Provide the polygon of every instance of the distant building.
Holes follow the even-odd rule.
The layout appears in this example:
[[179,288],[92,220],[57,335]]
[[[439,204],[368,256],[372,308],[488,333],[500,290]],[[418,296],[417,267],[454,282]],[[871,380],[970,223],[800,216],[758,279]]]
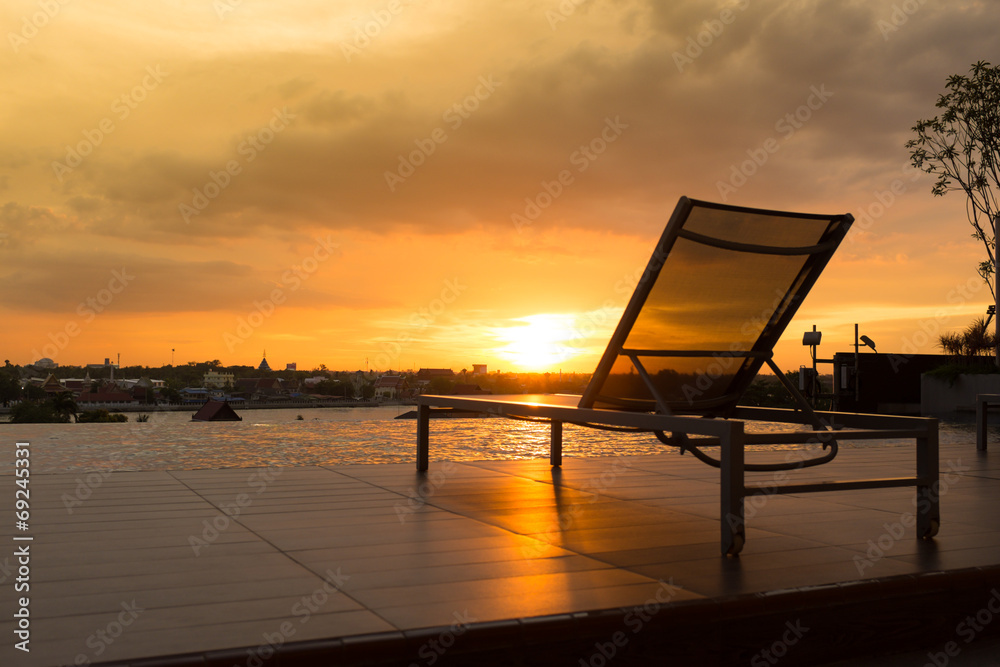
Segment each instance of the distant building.
[[179,391],[182,403],[202,403],[206,401],[210,398],[208,389],[200,387],[186,387]]
[[131,404],[137,402],[132,394],[127,392],[110,390],[102,387],[102,390],[95,392],[88,391],[82,392],[76,400],[80,404]]
[[41,358],[33,363],[32,365],[37,368],[44,369],[53,369],[58,367],[58,364],[50,358]]
[[40,386],[46,393],[53,394],[57,394],[66,390],[59,380],[51,373],[43,382]]
[[376,380],[374,386],[374,396],[376,400],[397,399],[402,397],[408,387],[405,378],[395,375],[384,375]]
[[297,369],[297,364],[298,363],[294,362],[292,363],[288,363],[287,362],[285,371],[296,371]]
[[281,380],[277,378],[241,378],[236,381],[236,386],[240,393],[244,394],[251,400],[271,399],[279,396],[284,393],[284,388]]
[[417,379],[423,381],[429,381],[435,378],[442,377],[450,379],[454,378],[455,374],[451,369],[420,368],[418,372]]
[[207,388],[219,388],[232,387],[235,382],[235,377],[233,373],[214,371],[216,370],[212,370],[205,373],[203,377],[203,386]]
[[487,375],[487,364],[473,364],[473,375]]
[[258,370],[270,372],[272,370],[269,365],[266,359],[266,351],[258,367]]
[[242,421],[242,419],[232,408],[226,401],[222,401],[208,400],[192,417],[192,421]]
[[87,364],[86,368],[90,370],[98,370],[108,368],[117,368],[117,364],[111,362],[110,358],[105,358],[104,363]]
[[88,372],[84,378],[65,378],[61,380],[61,383],[66,390],[71,391],[76,395],[85,391],[89,391],[92,386],[93,382],[90,377]]

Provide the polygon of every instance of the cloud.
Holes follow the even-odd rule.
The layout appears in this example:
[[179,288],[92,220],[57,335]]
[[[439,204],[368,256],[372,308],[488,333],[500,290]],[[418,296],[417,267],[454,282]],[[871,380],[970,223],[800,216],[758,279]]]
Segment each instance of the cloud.
[[255,301],[264,301],[277,289],[283,294],[282,304],[295,308],[324,308],[354,305],[357,300],[348,288],[322,283],[320,273],[314,278],[300,269],[296,272],[293,267],[271,271],[262,271],[249,264],[224,260],[202,261],[182,261],[109,252],[105,253],[88,253],[85,257],[72,254],[36,253],[29,259],[15,256],[5,264],[1,277],[4,287],[0,294],[0,307],[20,312],[41,312],[71,315],[90,300],[99,299],[109,312],[117,314],[196,312],[244,312],[253,308]]
[[[0,54],[9,90],[0,159],[1,306],[14,313],[70,313],[124,265],[137,279],[112,305],[119,313],[248,312],[325,233],[359,242],[295,293],[290,309],[361,309],[398,319],[434,295],[446,273],[482,286],[474,298],[500,318],[552,312],[556,301],[583,311],[619,295],[614,286],[648,258],[648,250],[680,195],[739,204],[819,212],[852,211],[861,232],[838,253],[827,273],[849,289],[822,292],[830,300],[855,294],[854,274],[870,273],[899,299],[912,283],[935,295],[934,280],[960,285],[979,252],[967,239],[961,195],[932,201],[929,178],[910,178],[904,144],[916,120],[931,116],[947,77],[992,54],[1000,17],[986,2],[917,3],[909,14],[895,0],[830,2],[645,0],[532,3],[410,2],[361,47],[355,40],[378,5],[295,0],[277,5],[244,2],[221,17],[208,2],[130,7],[94,0],[85,12],[70,4],[18,54]],[[52,168],[105,120],[115,125],[69,174]],[[148,66],[169,73],[123,116],[113,105],[143,82]],[[361,349],[366,336],[385,334],[377,325],[354,321],[337,325]],[[0,9],[12,26],[36,6],[26,0]],[[955,242],[956,259],[945,257],[942,239]],[[341,44],[360,48],[348,59]],[[275,329],[267,335],[309,335]]]
[[[451,75],[448,85],[426,85],[433,77],[407,64],[411,50],[378,51],[373,44],[360,62],[348,63],[335,54],[304,51],[276,56],[280,68],[249,51],[224,51],[174,66],[161,94],[176,106],[180,96],[208,94],[196,108],[186,102],[178,108],[191,137],[214,137],[194,151],[172,150],[166,142],[129,149],[108,146],[69,179],[67,204],[85,225],[102,232],[132,216],[127,234],[187,238],[219,238],[263,228],[360,228],[390,232],[407,225],[433,234],[483,226],[498,232],[565,169],[575,178],[540,224],[587,228],[607,227],[609,211],[632,210],[613,224],[626,234],[645,229],[681,192],[715,200],[733,169],[771,138],[781,146],[736,198],[750,204],[785,199],[788,191],[810,190],[814,200],[835,197],[845,184],[868,184],[906,160],[901,144],[916,117],[914,81],[925,95],[941,72],[965,69],[967,57],[952,54],[932,65],[912,52],[912,43],[926,38],[929,23],[942,23],[948,32],[974,27],[975,43],[998,21],[976,5],[956,12],[924,6],[886,40],[878,29],[879,16],[892,14],[891,3],[736,3],[710,8],[699,2],[603,5],[574,14],[550,32],[542,19],[533,25],[535,36],[561,40],[573,34],[592,34],[593,23],[614,12],[619,22],[603,40],[587,39],[561,51],[529,46],[536,58],[483,62],[467,76]],[[233,162],[240,171],[190,224],[179,212]],[[732,18],[691,63],[679,72],[674,55],[715,25],[727,6]],[[245,141],[265,131],[275,108],[287,107],[296,118],[259,151],[250,151]],[[465,43],[475,31],[455,22],[440,46],[422,43],[421,60],[442,63],[449,43]],[[599,139],[608,119],[619,119],[628,129],[592,161],[582,161],[580,150]],[[793,120],[817,89],[830,90],[830,97],[803,122]],[[80,209],[79,193],[100,193],[104,206]],[[249,108],[222,115],[226,97],[251,101]],[[398,71],[372,90],[364,75]],[[496,13],[503,27],[507,13],[488,7],[481,17]],[[836,180],[822,177],[836,169]]]

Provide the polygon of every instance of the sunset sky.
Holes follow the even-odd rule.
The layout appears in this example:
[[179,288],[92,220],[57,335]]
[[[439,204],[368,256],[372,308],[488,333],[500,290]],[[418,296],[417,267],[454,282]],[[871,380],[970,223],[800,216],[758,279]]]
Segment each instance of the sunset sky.
[[467,368],[483,362],[492,370],[592,371],[678,196],[815,213],[852,212],[858,221],[776,350],[779,366],[795,369],[809,357],[800,336],[814,324],[824,333],[820,355],[852,350],[854,322],[885,352],[935,352],[937,333],[964,328],[991,300],[974,271],[983,253],[971,236],[962,195],[931,196],[932,177],[909,170],[905,143],[916,120],[932,116],[947,78],[981,59],[996,62],[1000,14],[988,1],[705,2],[690,0],[413,1],[243,0],[6,0],[0,7],[5,44],[0,49],[0,355],[20,365],[48,356],[61,365],[95,363],[120,354],[123,366],[218,359],[224,364],[257,364],[265,348],[272,367],[351,369]]

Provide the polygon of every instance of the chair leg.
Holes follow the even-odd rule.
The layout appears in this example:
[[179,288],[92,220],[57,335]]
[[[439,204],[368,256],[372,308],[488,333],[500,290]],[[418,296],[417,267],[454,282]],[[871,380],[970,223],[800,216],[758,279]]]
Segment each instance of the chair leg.
[[734,422],[729,433],[721,438],[720,492],[721,508],[720,518],[721,530],[721,555],[738,555],[746,540],[745,529],[744,498],[746,493],[744,475],[744,448],[742,423]]
[[917,485],[917,526],[918,536],[924,539],[929,539],[937,535],[940,525],[940,502],[938,427],[936,419],[933,426],[929,427],[927,436],[917,439],[917,477],[924,482]]
[[988,408],[988,402],[977,396],[976,405],[976,442],[978,451],[987,451],[987,430]]
[[552,467],[561,467],[562,461],[562,444],[563,424],[561,421],[551,420],[550,463]]
[[418,471],[426,471],[429,466],[429,434],[430,406],[421,404],[417,407],[417,447],[416,466]]

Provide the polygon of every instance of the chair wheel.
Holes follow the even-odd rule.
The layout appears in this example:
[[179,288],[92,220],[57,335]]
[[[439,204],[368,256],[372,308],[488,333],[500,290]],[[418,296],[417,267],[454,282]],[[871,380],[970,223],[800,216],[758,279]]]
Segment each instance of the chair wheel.
[[727,552],[727,555],[737,555],[741,552],[743,547],[745,543],[745,536],[741,534],[737,534],[733,536],[733,541]]
[[930,539],[937,535],[940,527],[940,519],[936,518],[930,520],[928,529],[921,538],[925,539]]

